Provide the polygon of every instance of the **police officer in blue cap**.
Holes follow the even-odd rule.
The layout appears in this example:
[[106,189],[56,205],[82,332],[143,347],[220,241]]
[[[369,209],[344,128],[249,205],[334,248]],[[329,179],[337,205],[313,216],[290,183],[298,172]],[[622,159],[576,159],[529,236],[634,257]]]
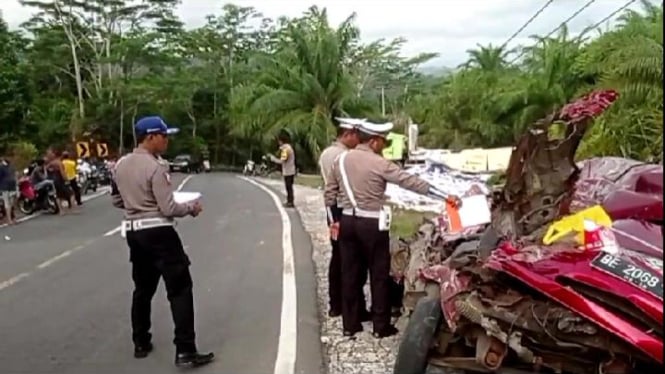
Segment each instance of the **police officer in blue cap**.
[[140,119],[135,125],[138,147],[117,162],[112,189],[113,205],[125,211],[120,233],[126,238],[130,251],[134,288],[131,314],[135,358],[144,358],[152,351],[151,332],[151,302],[157,288],[160,278],[164,279],[175,327],[176,365],[180,367],[198,366],[210,363],[214,357],[213,353],[202,354],[197,351],[195,340],[192,280],[189,270],[190,262],[174,226],[176,217],[197,216],[203,210],[199,202],[179,204],[174,201],[168,163],[159,156],[166,151],[168,144],[168,135],[177,133],[178,129],[168,127],[161,117],[152,116]]

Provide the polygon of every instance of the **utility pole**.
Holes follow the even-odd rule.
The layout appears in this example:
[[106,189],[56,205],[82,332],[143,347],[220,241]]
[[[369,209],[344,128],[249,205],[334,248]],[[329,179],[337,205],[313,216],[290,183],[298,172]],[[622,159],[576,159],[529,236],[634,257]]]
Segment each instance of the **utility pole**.
[[386,114],[385,109],[385,89],[383,85],[381,88],[381,101],[382,111],[382,115],[384,118]]

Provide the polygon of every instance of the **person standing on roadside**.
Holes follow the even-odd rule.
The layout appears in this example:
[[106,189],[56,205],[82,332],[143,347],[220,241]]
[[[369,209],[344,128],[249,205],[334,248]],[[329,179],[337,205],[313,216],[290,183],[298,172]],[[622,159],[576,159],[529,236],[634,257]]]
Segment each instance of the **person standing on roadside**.
[[115,165],[115,175],[112,185],[112,197],[113,205],[124,210],[124,220],[121,227],[121,233],[126,239],[129,247],[134,287],[131,315],[135,358],[145,358],[152,351],[151,332],[151,303],[161,276],[164,280],[175,328],[174,343],[176,347],[175,365],[179,367],[201,366],[213,361],[214,353],[199,354],[195,341],[194,310],[191,274],[189,270],[190,262],[174,225],[174,218],[188,216],[197,217],[202,210],[201,202],[175,203],[173,195],[174,189],[171,182],[168,162],[160,157],[168,148],[168,135],[177,133],[178,129],[168,127],[160,116],[149,116],[137,121],[134,128],[139,145],[132,153],[122,157]]
[[81,190],[77,180],[77,163],[69,157],[69,153],[65,151],[62,154],[62,163],[64,168],[65,174],[65,178],[67,183],[70,187],[73,192],[75,200],[78,206],[82,206],[81,194]]
[[334,164],[325,188],[324,198],[327,208],[340,204],[342,208],[342,216],[339,223],[334,223],[331,232],[338,231],[342,264],[342,308],[343,332],[344,336],[352,336],[363,330],[360,317],[362,313],[362,303],[360,299],[366,273],[369,267],[370,285],[372,303],[371,307],[373,327],[373,335],[377,338],[387,337],[395,334],[399,331],[391,324],[389,231],[391,218],[388,208],[384,206],[386,185],[392,183],[417,193],[443,199],[458,205],[461,201],[456,196],[448,195],[432,186],[427,182],[400,169],[397,165],[382,157],[381,152],[388,144],[386,136],[393,126],[391,123],[380,125],[365,122],[358,126],[360,143],[355,149],[343,152]]
[[15,208],[17,196],[18,195],[17,188],[16,172],[7,158],[0,158],[0,204],[2,204],[4,208],[5,220],[5,224],[12,225],[16,223],[15,218]]
[[287,196],[287,200],[284,204],[285,207],[294,207],[294,196],[293,187],[296,170],[296,162],[294,150],[290,144],[290,136],[286,131],[282,131],[278,137],[278,141],[280,153],[280,157],[278,158],[273,155],[268,155],[271,161],[281,165],[281,169],[285,184],[285,188]]
[[[348,150],[355,148],[359,141],[358,133],[355,126],[363,120],[341,118],[335,118],[339,123],[337,130],[337,137],[335,141],[321,153],[319,160],[320,172],[325,185],[331,176],[333,165],[339,155]],[[330,241],[332,249],[328,272],[329,302],[329,311],[328,313],[330,317],[339,317],[342,313],[342,265],[339,247],[339,242],[336,233],[331,233]],[[343,212],[338,203],[330,206],[326,206],[326,212],[328,225],[331,226],[340,220],[342,213]],[[364,294],[361,294],[361,320],[369,320],[369,314],[366,310]]]
[[[48,178],[52,180],[56,191],[56,195],[58,199],[58,203],[62,208],[63,202],[67,202],[70,210],[74,206],[72,192],[66,180],[66,172],[63,163],[54,148],[48,148],[46,155],[46,170]],[[60,214],[62,215],[64,211],[60,210]]]

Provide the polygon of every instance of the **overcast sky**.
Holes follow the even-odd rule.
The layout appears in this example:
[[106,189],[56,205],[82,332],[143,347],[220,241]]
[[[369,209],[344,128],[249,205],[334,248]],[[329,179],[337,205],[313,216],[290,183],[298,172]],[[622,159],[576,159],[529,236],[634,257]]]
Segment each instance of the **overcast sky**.
[[[487,44],[501,45],[544,4],[545,0],[319,0],[237,0],[231,2],[238,5],[255,7],[266,16],[274,18],[282,15],[296,17],[313,4],[328,8],[329,17],[336,25],[355,11],[364,41],[401,36],[409,40],[402,52],[408,56],[423,52],[438,52],[440,57],[426,65],[455,67],[466,60],[466,50]],[[528,36],[534,34],[547,34],[585,4],[589,0],[554,0],[508,47],[512,47],[522,43],[529,43]],[[574,34],[599,21],[627,2],[627,0],[597,0],[569,23],[569,30]],[[177,11],[188,27],[201,26],[206,15],[217,12],[227,2],[216,0],[183,0]],[[18,0],[0,0],[0,9],[11,28],[15,28],[28,18],[34,10],[20,5]],[[639,0],[629,7],[639,10]]]

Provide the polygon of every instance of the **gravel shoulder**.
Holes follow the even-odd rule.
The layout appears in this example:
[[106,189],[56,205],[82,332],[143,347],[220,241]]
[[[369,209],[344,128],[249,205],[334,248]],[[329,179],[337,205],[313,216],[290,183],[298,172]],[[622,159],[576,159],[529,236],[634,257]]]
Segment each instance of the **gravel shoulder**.
[[[376,339],[371,336],[371,323],[365,323],[365,331],[356,335],[356,339],[345,338],[342,334],[341,318],[329,318],[327,314],[328,288],[327,271],[331,253],[322,195],[322,191],[314,188],[295,185],[295,203],[305,229],[310,236],[313,250],[312,254],[315,267],[318,300],[317,301],[319,318],[321,322],[321,340],[323,347],[324,358],[328,374],[391,374],[401,334],[383,339]],[[256,178],[261,182],[284,193],[283,183],[279,180]],[[397,327],[402,331],[406,324],[406,318],[400,318],[397,322]],[[365,290],[366,297],[369,301],[369,289],[366,285]]]

